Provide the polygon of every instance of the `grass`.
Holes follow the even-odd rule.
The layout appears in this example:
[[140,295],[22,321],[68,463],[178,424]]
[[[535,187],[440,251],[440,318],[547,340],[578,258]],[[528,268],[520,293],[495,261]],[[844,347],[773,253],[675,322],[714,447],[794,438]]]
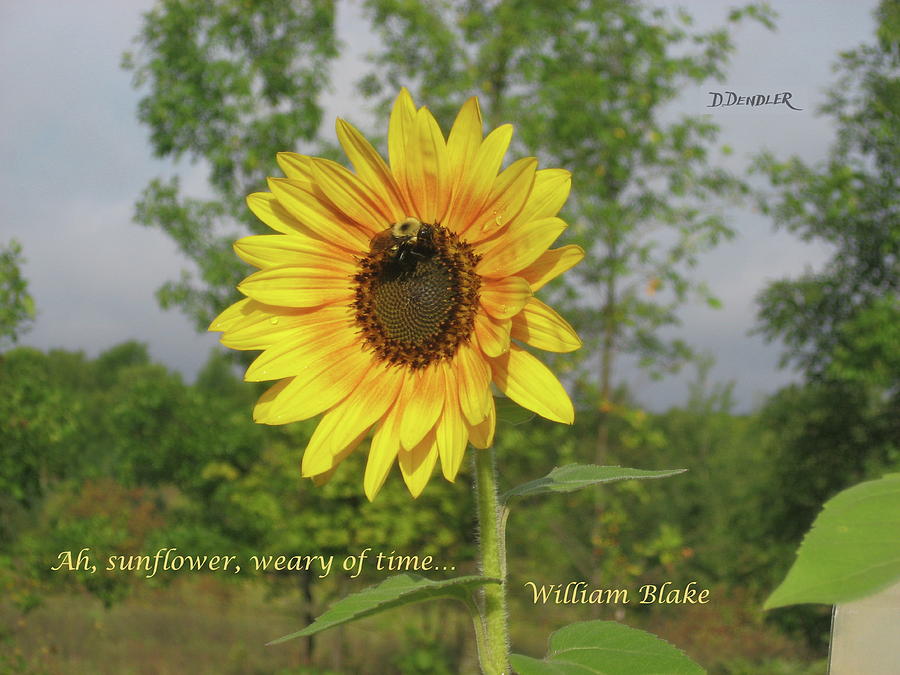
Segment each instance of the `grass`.
[[[299,594],[267,598],[267,587],[260,582],[228,583],[208,576],[186,577],[164,588],[144,587],[109,610],[88,594],[50,596],[42,606],[24,615],[7,605],[0,605],[0,673],[63,675],[75,674],[162,675],[187,673],[226,675],[305,675],[339,673],[416,675],[477,672],[470,618],[458,604],[444,601],[403,608],[316,636],[312,659],[308,658],[304,639],[266,648],[264,643],[303,627]],[[620,618],[624,623],[648,630],[672,642],[715,675],[813,675],[824,672],[824,662],[762,621],[758,611],[748,609],[740,598],[721,593],[715,604],[656,613],[628,614]],[[513,651],[544,655],[549,634],[563,624],[591,618],[577,610],[554,607],[538,608],[529,604],[513,607]]]
[[264,646],[265,642],[297,625],[285,611],[264,611],[259,592],[225,589],[212,592],[198,580],[192,583],[178,583],[166,589],[147,589],[108,610],[90,596],[58,596],[49,598],[43,606],[24,616],[16,616],[12,637],[15,653],[24,655],[31,671],[38,673],[115,673],[125,675],[184,673],[269,673],[297,664],[297,645],[291,650],[273,650]]
[[303,627],[296,595],[267,599],[266,587],[260,584],[231,584],[196,576],[160,589],[146,588],[108,610],[96,599],[86,595],[63,595],[51,597],[40,607],[23,616],[6,604],[0,610],[0,659],[0,673],[57,674],[173,675],[185,673],[226,675],[334,673],[351,672],[362,675],[401,672],[391,664],[400,663],[411,615],[417,615],[418,636],[431,625],[433,632],[453,639],[463,654],[469,652],[465,630],[470,626],[466,613],[446,603],[436,603],[434,607],[411,608],[404,612],[404,623],[377,617],[317,636],[312,664],[306,654],[307,643],[302,639],[267,648],[266,642]]

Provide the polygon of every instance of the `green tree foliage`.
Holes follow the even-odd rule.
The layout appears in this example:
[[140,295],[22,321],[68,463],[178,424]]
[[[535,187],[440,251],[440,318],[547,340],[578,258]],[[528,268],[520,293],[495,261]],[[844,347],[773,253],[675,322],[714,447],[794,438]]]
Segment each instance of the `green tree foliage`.
[[329,64],[337,54],[334,32],[335,3],[330,0],[248,0],[240,3],[229,0],[163,0],[145,15],[136,51],[124,54],[123,67],[134,72],[134,86],[150,91],[140,100],[138,118],[149,127],[154,151],[159,156],[203,161],[209,169],[210,200],[182,195],[179,178],[152,180],[136,207],[136,222],[161,229],[174,239],[182,253],[196,265],[197,273],[185,271],[180,280],[166,283],[157,294],[163,307],[180,306],[202,329],[230,301],[245,269],[231,251],[234,233],[223,234],[223,228],[240,224],[245,228],[261,230],[261,225],[247,211],[243,197],[264,187],[266,176],[276,173],[275,154],[315,138],[321,119],[320,94],[329,81]]
[[[831,256],[821,269],[771,283],[758,297],[760,329],[769,339],[781,339],[786,347],[784,362],[800,368],[807,378],[807,387],[784,390],[767,407],[769,423],[782,432],[784,464],[775,480],[790,502],[772,529],[794,539],[807,528],[819,505],[838,490],[887,465],[900,462],[900,364],[897,347],[900,332],[900,212],[896,178],[900,170],[900,36],[897,26],[897,3],[884,1],[878,9],[878,42],[843,53],[837,66],[838,79],[821,111],[836,121],[837,137],[825,161],[813,167],[796,158],[778,162],[770,153],[760,156],[758,166],[768,176],[774,189],[760,204],[779,223],[805,240],[830,244]],[[793,514],[795,526],[787,522],[786,513]]]
[[811,378],[847,379],[896,388],[900,374],[896,348],[900,316],[900,219],[897,178],[900,168],[900,58],[898,51],[897,3],[883,1],[877,14],[879,42],[844,53],[837,66],[839,76],[821,112],[837,122],[837,139],[824,162],[811,166],[795,157],[781,162],[768,153],[759,158],[759,168],[768,176],[775,190],[760,200],[760,206],[780,224],[807,241],[820,241],[831,246],[831,257],[822,268],[770,284],[759,297],[761,330],[769,339],[781,339],[787,347],[783,360],[800,368]]
[[[612,464],[670,468],[689,466],[688,472],[664,480],[623,482],[603,489],[600,536],[595,539],[586,538],[586,528],[572,521],[571,513],[586,510],[577,493],[518,504],[509,533],[512,573],[518,578],[589,578],[597,568],[604,587],[635,587],[658,580],[696,580],[708,585],[728,584],[761,597],[776,577],[769,568],[788,551],[779,548],[777,555],[765,541],[766,529],[759,515],[766,510],[767,482],[771,480],[768,434],[757,415],[734,415],[730,387],[708,384],[703,366],[685,405],[659,414],[648,414],[636,409],[615,419],[610,430]],[[532,445],[558,448],[558,464],[575,461],[593,448],[600,412],[583,412],[580,423],[564,434],[538,421],[504,433],[498,441],[513,484],[538,476],[547,462],[524,451]],[[629,401],[628,392],[619,392],[620,400]],[[552,573],[548,573],[546,560],[553,560]],[[557,555],[561,544],[566,556]]]
[[[301,488],[298,449],[307,443],[315,424],[310,422],[285,429],[254,424],[246,413],[258,392],[239,380],[225,356],[214,352],[193,386],[185,384],[179,375],[150,360],[145,344],[129,342],[110,348],[91,361],[79,353],[16,348],[5,353],[0,363],[4,394],[0,402],[0,573],[23,607],[32,605],[46,590],[81,586],[110,603],[120,599],[135,583],[147,583],[136,573],[59,574],[49,571],[59,552],[90,547],[95,556],[148,554],[164,547],[202,554],[271,555],[335,555],[338,561],[369,546],[385,553],[431,555],[443,565],[465,568],[474,548],[471,498],[467,491],[440,481],[410,509],[409,497],[400,481],[390,481],[376,504],[370,504],[361,493],[364,456],[349,459],[328,485],[314,490]],[[322,590],[304,589],[310,602],[322,602],[347,580],[343,570],[333,570],[330,578],[260,570],[279,591],[311,583]],[[386,576],[370,567],[356,583]],[[256,574],[251,564],[245,566],[244,576]]]
[[[767,152],[758,159],[758,166],[774,188],[760,199],[761,208],[779,224],[805,240],[828,244],[831,256],[821,268],[771,283],[758,297],[760,331],[770,340],[780,339],[786,347],[782,363],[792,365],[804,374],[806,383],[785,388],[767,402],[760,421],[771,431],[771,474],[760,493],[766,504],[761,521],[767,539],[784,551],[775,568],[783,574],[803,533],[807,531],[823,503],[843,488],[900,466],[900,294],[900,215],[897,179],[900,167],[900,11],[895,1],[883,1],[876,12],[878,40],[842,54],[836,68],[838,77],[821,112],[834,120],[838,134],[826,160],[812,166],[795,157],[780,161]],[[812,642],[825,640],[828,616],[810,621],[811,611],[790,609],[775,614],[786,625],[796,624]]]
[[21,254],[21,244],[13,238],[6,246],[0,246],[0,348],[16,343],[20,334],[26,329],[35,316],[34,301],[27,289],[28,284],[21,273],[21,266],[24,261]]
[[32,348],[19,347],[4,353],[0,361],[0,380],[3,384],[3,394],[0,398],[0,465],[0,497],[10,508],[14,503],[26,508],[42,497],[48,484],[76,459],[71,449],[77,434],[77,423],[81,404],[68,395],[58,378],[68,376],[73,370],[82,372],[83,360],[79,354],[66,359],[59,350],[46,355]]
[[824,502],[843,488],[869,477],[882,474],[886,466],[900,461],[900,428],[896,401],[885,401],[877,392],[848,382],[832,381],[787,387],[770,398],[762,412],[763,422],[772,433],[773,469],[771,478],[767,481],[768,503],[764,519],[773,540],[794,546],[807,530]]
[[646,421],[657,436],[656,446],[643,446],[634,450],[639,456],[666,466],[689,464],[689,471],[676,479],[647,487],[651,497],[633,504],[632,509],[640,518],[634,529],[667,527],[678,535],[681,548],[669,552],[669,560],[661,559],[664,568],[678,562],[676,569],[667,569],[669,573],[692,574],[708,583],[729,583],[748,589],[762,583],[757,579],[771,560],[757,547],[759,530],[756,521],[761,507],[757,494],[768,467],[762,433],[755,417],[734,415],[731,385],[710,385],[707,376],[711,360],[699,365],[697,379],[691,384],[689,399],[683,407],[675,407]]

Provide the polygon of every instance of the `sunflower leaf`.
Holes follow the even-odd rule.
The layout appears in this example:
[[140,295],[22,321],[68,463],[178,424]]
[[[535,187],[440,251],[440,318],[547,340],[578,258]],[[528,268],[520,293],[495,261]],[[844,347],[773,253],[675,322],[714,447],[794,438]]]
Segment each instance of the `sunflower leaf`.
[[402,605],[443,598],[454,598],[466,602],[472,589],[490,583],[499,583],[498,579],[479,576],[468,576],[440,581],[433,581],[415,574],[402,574],[389,578],[378,584],[343,598],[334,604],[311,624],[304,629],[271,641],[269,645],[281,643],[295,638],[308,636],[339,625],[367,617]]
[[826,502],[800,546],[796,560],[786,577],[765,602],[765,609],[801,603],[836,604],[860,598],[884,588],[900,578],[900,472],[848,488]]
[[495,397],[496,414],[498,422],[503,422],[515,426],[522,424],[529,421],[536,416],[534,412],[520,406],[507,397]]
[[606,675],[642,675],[646,673],[665,673],[673,675],[691,675],[704,673],[703,669],[692,661],[680,650],[652,634],[611,621],[596,620],[571,624],[556,631],[550,637],[548,655],[542,660],[516,654],[511,655],[510,662],[515,672],[521,675],[588,675],[602,673]]
[[686,469],[652,471],[614,466],[585,465],[581,464],[570,464],[560,467],[556,467],[547,475],[541,478],[518,486],[505,493],[501,498],[504,502],[513,497],[526,496],[556,492],[569,492],[604,483],[621,480],[661,478],[683,473]]

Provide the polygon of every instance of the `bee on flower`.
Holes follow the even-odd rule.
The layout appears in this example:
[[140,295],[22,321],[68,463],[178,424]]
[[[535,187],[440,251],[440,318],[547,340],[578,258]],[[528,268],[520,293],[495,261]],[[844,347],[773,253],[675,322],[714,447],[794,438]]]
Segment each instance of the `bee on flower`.
[[575,415],[569,397],[553,373],[521,345],[565,353],[582,345],[575,331],[555,311],[532,294],[581,260],[584,254],[578,246],[550,247],[567,225],[556,216],[570,193],[570,173],[561,169],[537,169],[536,158],[519,159],[500,171],[513,129],[505,124],[483,137],[481,113],[475,97],[464,103],[446,140],[428,108],[417,109],[405,88],[394,102],[389,125],[389,165],[354,127],[339,118],[336,132],[355,172],[327,159],[280,152],[277,160],[286,177],[269,179],[270,192],[249,195],[250,210],[278,234],[249,236],[234,243],[238,256],[259,269],[237,287],[247,297],[228,308],[211,323],[210,330],[223,332],[221,343],[234,349],[263,350],[246,371],[246,381],[278,381],[258,400],[252,415],[259,424],[283,424],[323,415],[301,460],[303,475],[322,483],[374,428],[363,484],[369,500],[378,493],[395,461],[412,496],[421,494],[439,460],[444,478],[454,481],[468,443],[483,449],[491,446],[496,419],[491,383],[518,404],[550,420],[571,424]]

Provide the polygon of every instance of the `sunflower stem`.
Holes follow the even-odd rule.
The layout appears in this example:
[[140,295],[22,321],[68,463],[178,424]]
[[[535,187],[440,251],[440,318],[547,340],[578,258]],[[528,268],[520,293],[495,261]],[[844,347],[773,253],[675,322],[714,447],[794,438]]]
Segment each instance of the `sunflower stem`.
[[493,447],[485,450],[475,449],[475,488],[478,507],[478,517],[480,537],[481,571],[484,576],[500,579],[500,584],[488,584],[483,587],[483,619],[486,632],[484,649],[479,652],[482,672],[489,675],[501,675],[509,672],[509,655],[508,617],[506,603],[506,580],[505,547],[501,539],[501,515],[498,506],[496,472]]
[[479,605],[472,594],[466,597],[465,602],[473,621],[473,625],[476,639],[476,652],[479,663],[486,663],[488,659],[488,651],[486,643],[486,634],[484,618]]

